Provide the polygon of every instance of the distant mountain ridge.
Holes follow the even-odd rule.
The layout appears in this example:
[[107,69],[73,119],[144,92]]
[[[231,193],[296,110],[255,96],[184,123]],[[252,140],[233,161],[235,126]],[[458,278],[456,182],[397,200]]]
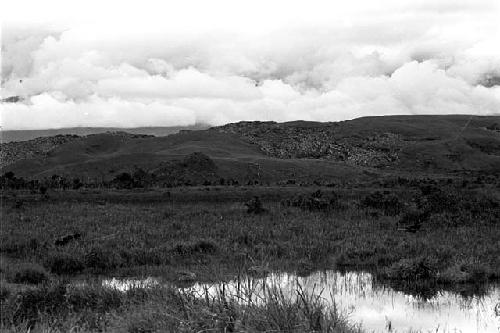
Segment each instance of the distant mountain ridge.
[[126,132],[132,134],[142,134],[158,136],[164,136],[177,133],[182,130],[200,130],[207,129],[210,125],[199,124],[189,126],[156,127],[140,127],[130,128],[108,127],[78,127],[55,129],[31,130],[7,130],[1,131],[0,136],[1,142],[4,143],[20,141],[26,141],[41,137],[47,137],[59,135],[73,135],[84,136],[93,134],[97,134],[109,132]]

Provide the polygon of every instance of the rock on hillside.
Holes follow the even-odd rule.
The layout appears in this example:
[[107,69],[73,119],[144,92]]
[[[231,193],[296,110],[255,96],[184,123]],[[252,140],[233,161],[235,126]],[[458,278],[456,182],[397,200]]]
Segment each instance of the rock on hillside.
[[299,122],[286,123],[265,122],[242,122],[211,128],[214,131],[239,135],[246,140],[259,146],[263,152],[272,157],[288,159],[300,158],[325,159],[344,162],[354,165],[378,167],[391,164],[398,160],[398,153],[406,143],[399,134],[391,133],[377,133],[364,137],[338,137],[340,123],[327,123]]
[[353,166],[395,168],[410,170],[442,170],[453,171],[476,170],[497,170],[500,164],[500,138],[498,128],[499,116],[486,116],[448,115],[446,116],[405,116],[365,117],[348,121],[325,123],[298,121],[285,123],[267,122],[241,122],[212,128],[209,130],[236,135],[251,143],[258,145],[262,152],[272,157],[286,159],[320,159],[340,162]]

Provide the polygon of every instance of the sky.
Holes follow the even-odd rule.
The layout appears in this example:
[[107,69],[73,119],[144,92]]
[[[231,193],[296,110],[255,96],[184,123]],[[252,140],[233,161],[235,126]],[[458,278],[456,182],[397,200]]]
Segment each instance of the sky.
[[3,101],[0,105],[0,124],[3,129],[39,129],[84,126],[105,127],[176,126],[199,124],[217,125],[244,120],[290,121],[294,120],[337,121],[366,116],[405,114],[449,114],[500,115],[500,0],[437,0],[261,1],[216,0],[210,1],[103,1],[20,0],[1,3],[1,97],[21,96],[18,103]]

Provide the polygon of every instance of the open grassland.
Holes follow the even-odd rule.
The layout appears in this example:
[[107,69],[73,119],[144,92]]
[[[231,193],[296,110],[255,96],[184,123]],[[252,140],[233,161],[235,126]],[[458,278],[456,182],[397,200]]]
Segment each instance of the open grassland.
[[[370,270],[383,282],[419,291],[414,285],[439,286],[492,280],[500,278],[500,207],[497,189],[465,189],[448,188],[394,189],[390,191],[365,190],[301,188],[225,187],[185,188],[168,191],[62,191],[43,196],[18,193],[3,196],[0,242],[2,291],[2,327],[13,329],[34,325],[66,331],[69,325],[90,329],[127,330],[131,332],[216,330],[221,331],[297,331],[350,332],[354,330],[337,312],[322,307],[304,295],[292,303],[279,299],[279,290],[262,304],[245,307],[223,296],[216,300],[200,300],[172,289],[121,293],[95,286],[69,290],[65,281],[82,279],[89,275],[126,276],[160,275],[174,283],[187,283],[195,280],[216,281],[247,274],[262,275],[272,270],[296,271],[299,275],[323,268]],[[255,195],[260,196],[258,202],[243,203]],[[77,236],[61,245],[63,236]]]

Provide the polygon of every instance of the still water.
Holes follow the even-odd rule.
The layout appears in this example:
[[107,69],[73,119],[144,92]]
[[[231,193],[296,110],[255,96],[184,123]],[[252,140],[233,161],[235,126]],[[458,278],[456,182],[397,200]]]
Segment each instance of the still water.
[[[369,332],[406,332],[410,331],[441,333],[446,332],[479,333],[500,333],[500,285],[496,284],[484,288],[481,295],[465,295],[449,291],[438,291],[424,298],[390,288],[376,283],[370,273],[356,272],[341,273],[336,271],[316,272],[304,277],[284,273],[272,274],[263,278],[250,278],[230,281],[223,284],[210,284],[198,283],[182,289],[204,296],[208,294],[214,296],[224,288],[224,293],[236,296],[242,302],[258,302],[270,288],[279,288],[286,297],[296,297],[296,292],[299,288],[308,294],[321,296],[321,301],[330,306],[334,305],[353,323],[358,323]],[[125,291],[132,286],[147,288],[161,283],[159,279],[149,278],[144,280],[124,280],[114,279],[102,281],[105,285]]]

